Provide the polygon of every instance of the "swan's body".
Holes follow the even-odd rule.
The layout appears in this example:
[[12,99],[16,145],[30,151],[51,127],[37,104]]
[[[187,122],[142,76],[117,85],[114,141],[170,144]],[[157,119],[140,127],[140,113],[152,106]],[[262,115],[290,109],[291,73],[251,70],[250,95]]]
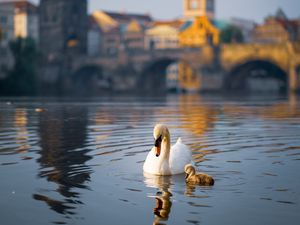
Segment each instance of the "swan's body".
[[181,138],[177,140],[176,144],[170,147],[170,135],[167,127],[163,125],[157,124],[154,129],[155,147],[152,148],[147,157],[143,167],[144,172],[151,174],[158,175],[171,175],[184,173],[184,169],[185,165],[191,163],[192,157],[191,151],[186,145],[182,143]]
[[210,176],[206,174],[200,173],[202,174],[196,174],[196,171],[194,167],[190,164],[189,164],[185,166],[186,179],[186,183],[194,185],[197,185],[210,186],[214,185],[214,179]]

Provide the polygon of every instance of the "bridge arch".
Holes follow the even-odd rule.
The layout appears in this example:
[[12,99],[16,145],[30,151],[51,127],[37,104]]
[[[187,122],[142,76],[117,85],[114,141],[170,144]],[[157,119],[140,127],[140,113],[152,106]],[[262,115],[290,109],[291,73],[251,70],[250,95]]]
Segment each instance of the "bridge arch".
[[278,92],[282,93],[287,92],[289,86],[289,82],[288,73],[277,64],[271,61],[262,59],[252,59],[239,64],[231,69],[227,74],[224,79],[224,88],[226,91],[230,91],[249,92],[253,91],[260,92]]
[[111,87],[111,81],[105,78],[103,74],[103,69],[101,66],[92,64],[88,64],[78,69],[73,73],[71,77],[72,89],[73,93],[77,94],[78,95],[83,95],[96,94],[105,91],[109,90]]
[[[189,62],[180,58],[173,58],[165,57],[167,58],[163,58],[157,59],[152,62],[144,67],[141,72],[137,82],[137,88],[142,92],[156,94],[166,93],[168,89],[167,82],[167,68],[174,63],[180,63],[190,68],[194,71],[194,70]],[[179,77],[177,77],[177,82],[179,82]]]

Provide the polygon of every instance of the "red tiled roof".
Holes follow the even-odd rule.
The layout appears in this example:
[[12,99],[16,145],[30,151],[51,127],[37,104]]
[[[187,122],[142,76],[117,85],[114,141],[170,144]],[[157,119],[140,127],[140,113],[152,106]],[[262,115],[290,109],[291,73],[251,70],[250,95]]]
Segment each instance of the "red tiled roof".
[[147,22],[152,22],[152,19],[150,15],[145,14],[141,14],[125,13],[121,13],[108,11],[104,11],[104,13],[108,14],[109,16],[118,21],[119,20],[128,21],[135,20]]
[[13,5],[15,7],[20,9],[21,10],[25,10],[31,12],[35,12],[33,13],[37,12],[38,8],[38,6],[37,6],[31,2],[27,0],[2,0],[4,1],[0,1],[0,5]]
[[158,20],[153,22],[154,27],[155,26],[160,25],[167,25],[172,26],[176,28],[177,28],[181,27],[184,23],[184,21],[178,19],[176,20],[170,20],[160,21]]
[[300,22],[296,20],[290,20],[276,19],[277,23],[278,22],[286,29],[292,28],[294,30],[298,30],[300,25]]

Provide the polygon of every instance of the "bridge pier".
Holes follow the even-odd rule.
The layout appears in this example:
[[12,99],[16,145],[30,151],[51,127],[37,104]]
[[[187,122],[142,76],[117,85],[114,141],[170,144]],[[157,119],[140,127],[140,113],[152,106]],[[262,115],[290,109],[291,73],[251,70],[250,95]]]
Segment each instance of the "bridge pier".
[[289,73],[289,91],[292,92],[296,92],[300,90],[300,76],[299,72],[295,66],[290,66]]

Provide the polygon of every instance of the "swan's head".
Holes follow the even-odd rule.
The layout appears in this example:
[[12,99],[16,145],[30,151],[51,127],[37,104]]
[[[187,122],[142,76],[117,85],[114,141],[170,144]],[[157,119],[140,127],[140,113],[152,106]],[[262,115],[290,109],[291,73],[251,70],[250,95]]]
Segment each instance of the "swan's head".
[[155,141],[156,158],[157,157],[159,157],[161,152],[161,143],[166,140],[171,138],[170,137],[169,131],[167,127],[168,126],[166,126],[162,124],[157,124],[154,128],[153,134]]
[[188,164],[184,167],[186,168],[184,169],[186,174],[186,178],[190,175],[194,175],[196,172],[195,168],[190,164]]

